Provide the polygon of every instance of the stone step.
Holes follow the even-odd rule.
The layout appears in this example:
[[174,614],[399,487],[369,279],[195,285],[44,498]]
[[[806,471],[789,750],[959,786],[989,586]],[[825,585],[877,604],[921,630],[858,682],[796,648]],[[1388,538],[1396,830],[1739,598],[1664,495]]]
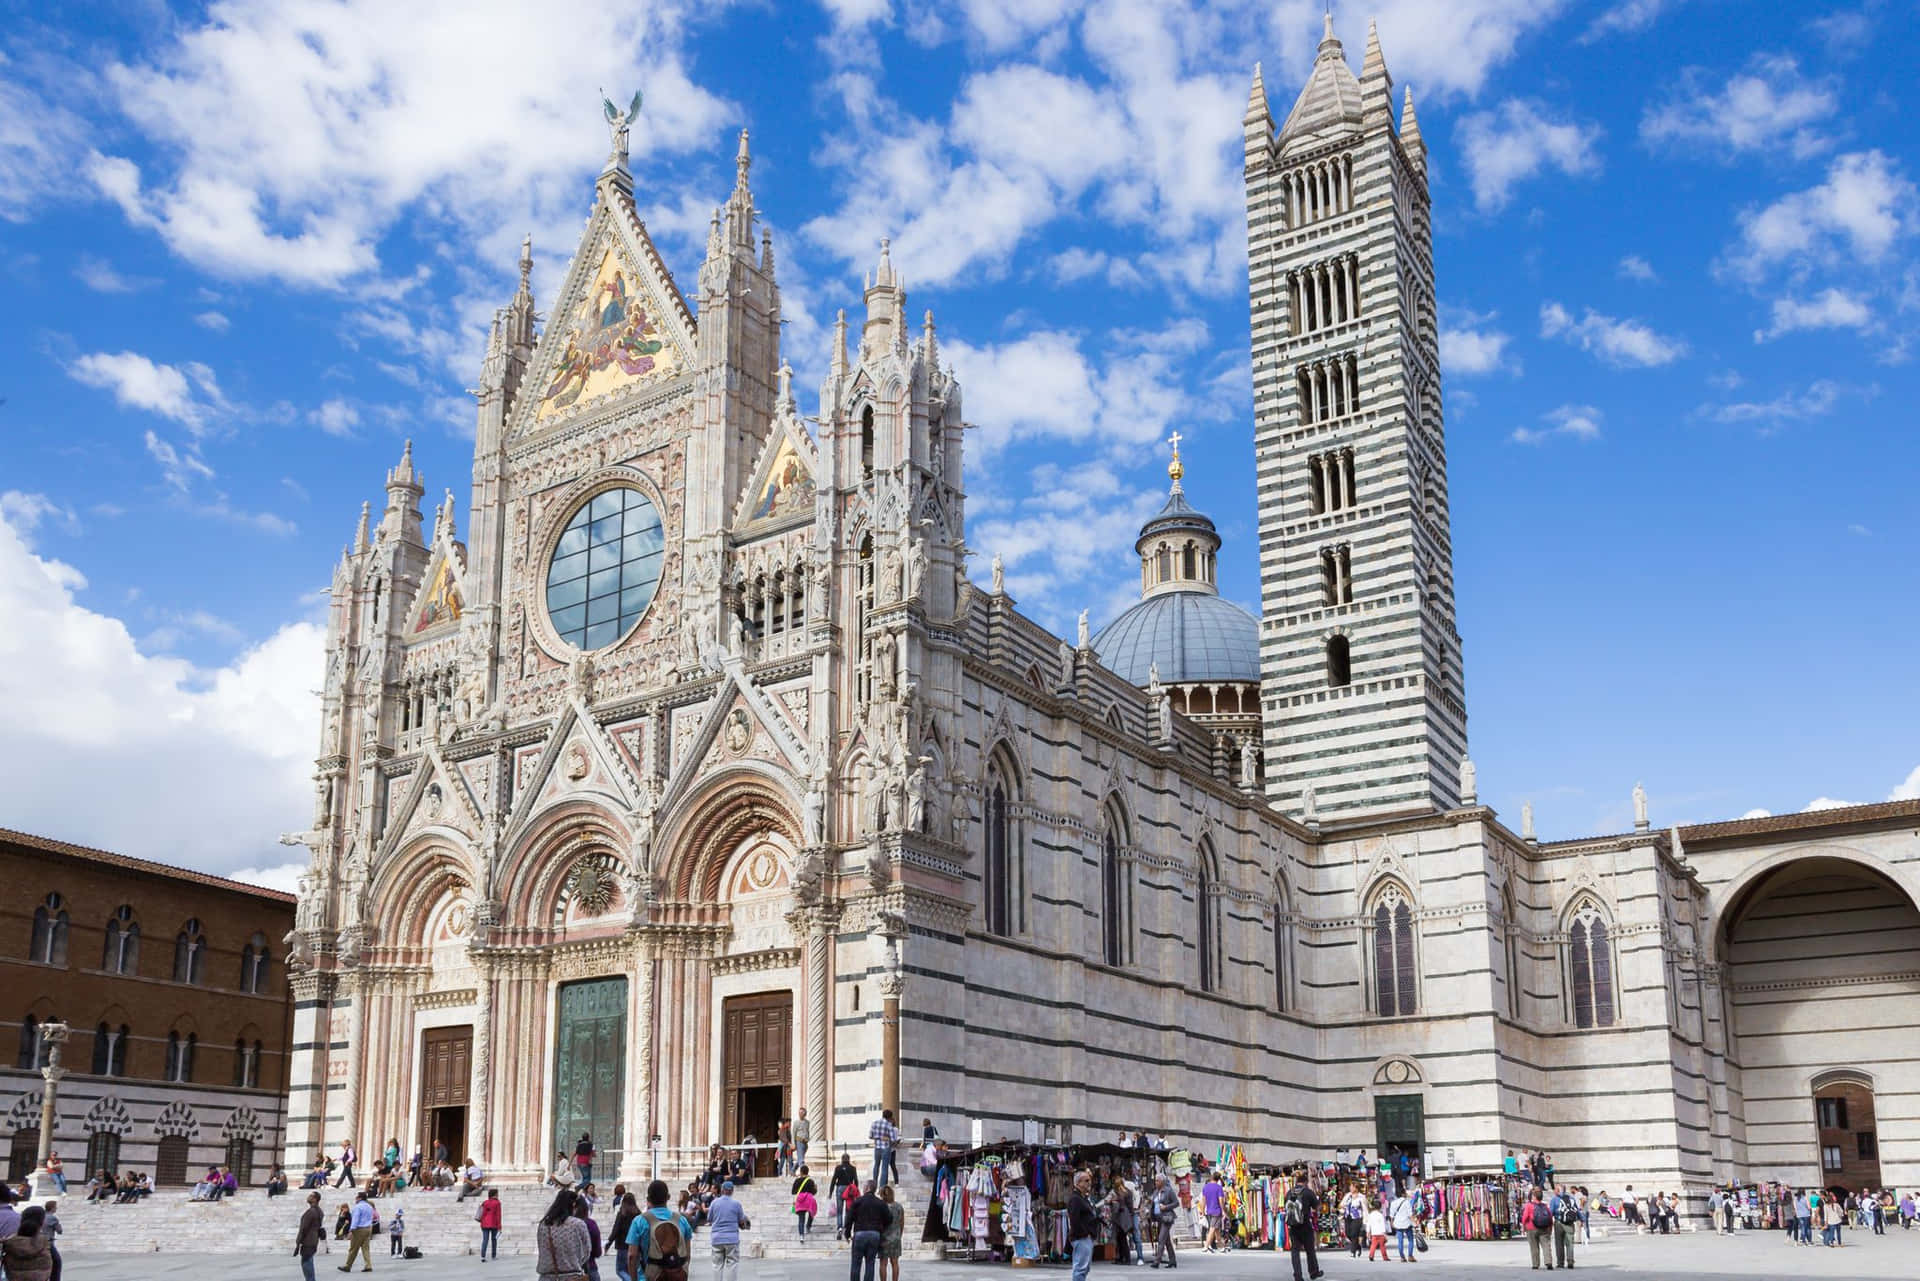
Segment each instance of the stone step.
[[[164,1189],[134,1204],[87,1203],[82,1192],[59,1198],[64,1244],[75,1249],[117,1253],[150,1252],[263,1254],[290,1252],[306,1195],[298,1190],[271,1200],[253,1189],[217,1202],[192,1202],[185,1189]],[[412,1190],[376,1200],[383,1226],[375,1254],[387,1253],[386,1229],[396,1208],[404,1211],[405,1243],[433,1256],[477,1254],[480,1234],[473,1217],[480,1200],[458,1201],[453,1192]],[[786,1185],[761,1180],[735,1191],[753,1225],[742,1233],[743,1257],[782,1259],[825,1259],[846,1246],[835,1239],[831,1214],[817,1222],[806,1240],[798,1238]],[[503,1209],[502,1254],[534,1254],[533,1227],[552,1200],[552,1189],[506,1185],[499,1188]],[[935,1248],[919,1244],[927,1190],[923,1187],[905,1193],[904,1253],[913,1258],[933,1258]],[[339,1205],[351,1199],[345,1190],[326,1189],[321,1204],[327,1216],[327,1252],[344,1254],[348,1243],[331,1239],[331,1226]],[[609,1230],[616,1210],[604,1198],[594,1212],[604,1237]]]

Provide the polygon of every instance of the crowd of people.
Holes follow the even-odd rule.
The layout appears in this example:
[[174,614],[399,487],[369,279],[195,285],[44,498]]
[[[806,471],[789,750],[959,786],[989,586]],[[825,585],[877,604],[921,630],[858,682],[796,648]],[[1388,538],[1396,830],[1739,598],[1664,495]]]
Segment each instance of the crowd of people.
[[20,1206],[25,1193],[11,1186],[0,1184],[0,1265],[8,1281],[61,1281],[63,1262],[56,1242],[63,1229],[57,1213],[57,1200],[49,1200],[43,1205]]

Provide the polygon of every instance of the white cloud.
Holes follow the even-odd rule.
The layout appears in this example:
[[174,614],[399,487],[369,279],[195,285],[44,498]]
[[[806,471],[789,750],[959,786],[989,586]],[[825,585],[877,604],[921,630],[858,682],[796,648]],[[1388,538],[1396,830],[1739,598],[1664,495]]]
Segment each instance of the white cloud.
[[1813,126],[1838,112],[1839,96],[1830,82],[1807,80],[1795,59],[1781,54],[1756,56],[1748,70],[1730,77],[1723,85],[1709,85],[1704,71],[1691,70],[1682,77],[1682,96],[1647,110],[1641,124],[1641,138],[1651,144],[1678,144],[1705,148],[1730,161],[1738,152],[1785,146],[1794,156],[1810,156],[1825,147],[1828,141]]
[[1738,817],[1744,820],[1767,818],[1772,816],[1771,811],[1761,808],[1756,808],[1746,811]]
[[220,312],[211,310],[197,314],[194,318],[196,323],[202,327],[217,333],[224,333],[228,331],[231,323],[228,317]]
[[310,810],[312,757],[319,730],[318,701],[309,693],[322,672],[323,629],[313,622],[292,622],[221,667],[209,668],[143,651],[121,621],[80,604],[86,578],[73,566],[37,555],[21,527],[10,519],[0,522],[0,642],[0,764],[8,781],[7,822],[23,829],[220,873],[275,857],[277,833],[304,825]]
[[1920,766],[1916,766],[1903,781],[1895,786],[1887,797],[1891,801],[1920,799]]
[[1443,308],[1439,339],[1441,367],[1449,376],[1472,376],[1502,371],[1519,372],[1518,360],[1509,360],[1507,349],[1511,335],[1490,326],[1497,317],[1491,313],[1482,315],[1461,309]]
[[1624,278],[1644,282],[1655,282],[1659,279],[1656,271],[1646,259],[1638,255],[1629,254],[1621,259],[1617,267],[1618,274]]
[[1851,523],[1846,527],[1849,533],[1859,537],[1871,537],[1872,533],[1871,529],[1864,525],[1859,523]]
[[92,254],[82,254],[74,270],[74,275],[88,288],[95,292],[113,294],[132,293],[151,286],[158,282],[150,277],[127,276],[121,273],[109,262]]
[[1637,33],[1651,26],[1668,6],[1668,0],[1624,0],[1611,5],[1591,22],[1581,39],[1583,43],[1592,42],[1609,35]]
[[182,451],[150,429],[145,432],[144,441],[147,452],[161,468],[163,477],[168,486],[184,497],[191,489],[197,479],[212,480],[216,472],[201,459],[195,446]]
[[51,522],[69,533],[79,533],[79,521],[72,509],[40,493],[9,490],[0,493],[0,520],[20,532],[23,537],[38,529],[43,522]]
[[299,878],[309,869],[305,862],[289,862],[270,866],[250,866],[233,869],[221,874],[229,879],[291,894],[299,893]]
[[[1728,424],[1759,423],[1765,425],[1775,425],[1825,416],[1832,412],[1848,389],[1833,380],[1821,379],[1813,382],[1802,392],[1788,391],[1768,401],[1735,402],[1716,406],[1704,406],[1697,412],[1713,421]],[[1876,390],[1869,388],[1866,395]]]
[[134,351],[114,353],[96,352],[79,356],[66,367],[70,376],[86,385],[111,391],[118,404],[151,412],[185,425],[198,436],[206,430],[214,413],[226,407],[211,369],[193,361],[178,366],[157,362]]
[[512,0],[356,0],[335,4],[224,0],[205,16],[166,28],[170,37],[104,74],[120,109],[162,159],[146,174],[123,156],[95,155],[90,177],[136,224],[154,229],[174,252],[210,272],[325,287],[366,280],[380,270],[379,245],[404,212],[414,210],[506,263],[523,229],[574,227],[607,141],[592,85],[623,100],[635,85],[646,88],[645,114],[632,136],[636,167],[716,142],[729,113],[721,100],[689,79],[680,54],[691,9],[671,2],[628,6],[557,0],[533,9]]
[[1813,812],[1823,810],[1855,807],[1861,802],[1845,800],[1824,796],[1819,796],[1807,803],[1802,812]]
[[1755,342],[1765,342],[1791,332],[1812,329],[1845,329],[1866,330],[1875,326],[1875,315],[1867,300],[1837,288],[1829,288],[1809,299],[1781,298],[1772,303],[1772,323],[1768,329],[1755,332]]
[[46,99],[25,82],[23,69],[0,52],[0,219],[23,222],[52,200],[71,194],[77,186],[75,162],[85,145],[88,127],[79,115]]
[[1913,232],[1914,185],[1902,174],[1897,163],[1877,150],[1845,154],[1834,160],[1824,181],[1811,189],[1790,194],[1757,211],[1749,210],[1739,217],[1740,238],[1726,255],[1725,268],[1746,279],[1757,279],[1777,265],[1798,269],[1850,259],[1869,266],[1884,260],[1897,242]]
[[1589,307],[1577,320],[1559,302],[1549,301],[1541,307],[1541,333],[1544,338],[1562,337],[1607,363],[1621,367],[1650,367],[1667,365],[1687,353],[1685,341],[1663,336],[1639,320],[1610,317]]
[[1602,166],[1596,148],[1601,132],[1597,125],[1551,118],[1549,107],[1536,99],[1508,99],[1493,110],[1476,112],[1461,118],[1454,135],[1467,167],[1477,207],[1485,214],[1504,208],[1518,184],[1547,170],[1571,176],[1593,176]]
[[1516,444],[1541,444],[1556,437],[1567,437],[1584,442],[1600,439],[1603,414],[1596,406],[1581,404],[1568,404],[1555,408],[1542,416],[1547,426],[1538,429],[1516,428],[1509,438]]
[[360,414],[356,408],[342,398],[331,398],[308,413],[309,420],[327,435],[339,437],[351,437],[360,420]]

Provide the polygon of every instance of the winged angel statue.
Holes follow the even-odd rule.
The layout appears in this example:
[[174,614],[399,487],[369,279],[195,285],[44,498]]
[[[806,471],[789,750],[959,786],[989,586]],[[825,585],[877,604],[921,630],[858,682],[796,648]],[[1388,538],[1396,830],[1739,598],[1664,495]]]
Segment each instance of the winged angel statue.
[[614,154],[624,160],[628,154],[628,138],[631,121],[639,114],[642,104],[642,92],[636,91],[624,112],[609,99],[603,97],[603,112],[611,130]]

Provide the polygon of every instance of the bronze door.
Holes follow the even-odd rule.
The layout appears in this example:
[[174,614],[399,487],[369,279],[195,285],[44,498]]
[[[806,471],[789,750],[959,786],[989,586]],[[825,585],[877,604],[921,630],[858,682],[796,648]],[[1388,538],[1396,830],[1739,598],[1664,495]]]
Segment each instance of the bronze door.
[[[723,1080],[724,1134],[728,1143],[738,1143],[750,1136],[758,1143],[773,1143],[779,1120],[790,1115],[787,1107],[789,1082],[791,1078],[792,997],[790,992],[752,994],[727,1000],[723,1008]],[[770,1149],[756,1154],[756,1170],[770,1174],[775,1159]]]

